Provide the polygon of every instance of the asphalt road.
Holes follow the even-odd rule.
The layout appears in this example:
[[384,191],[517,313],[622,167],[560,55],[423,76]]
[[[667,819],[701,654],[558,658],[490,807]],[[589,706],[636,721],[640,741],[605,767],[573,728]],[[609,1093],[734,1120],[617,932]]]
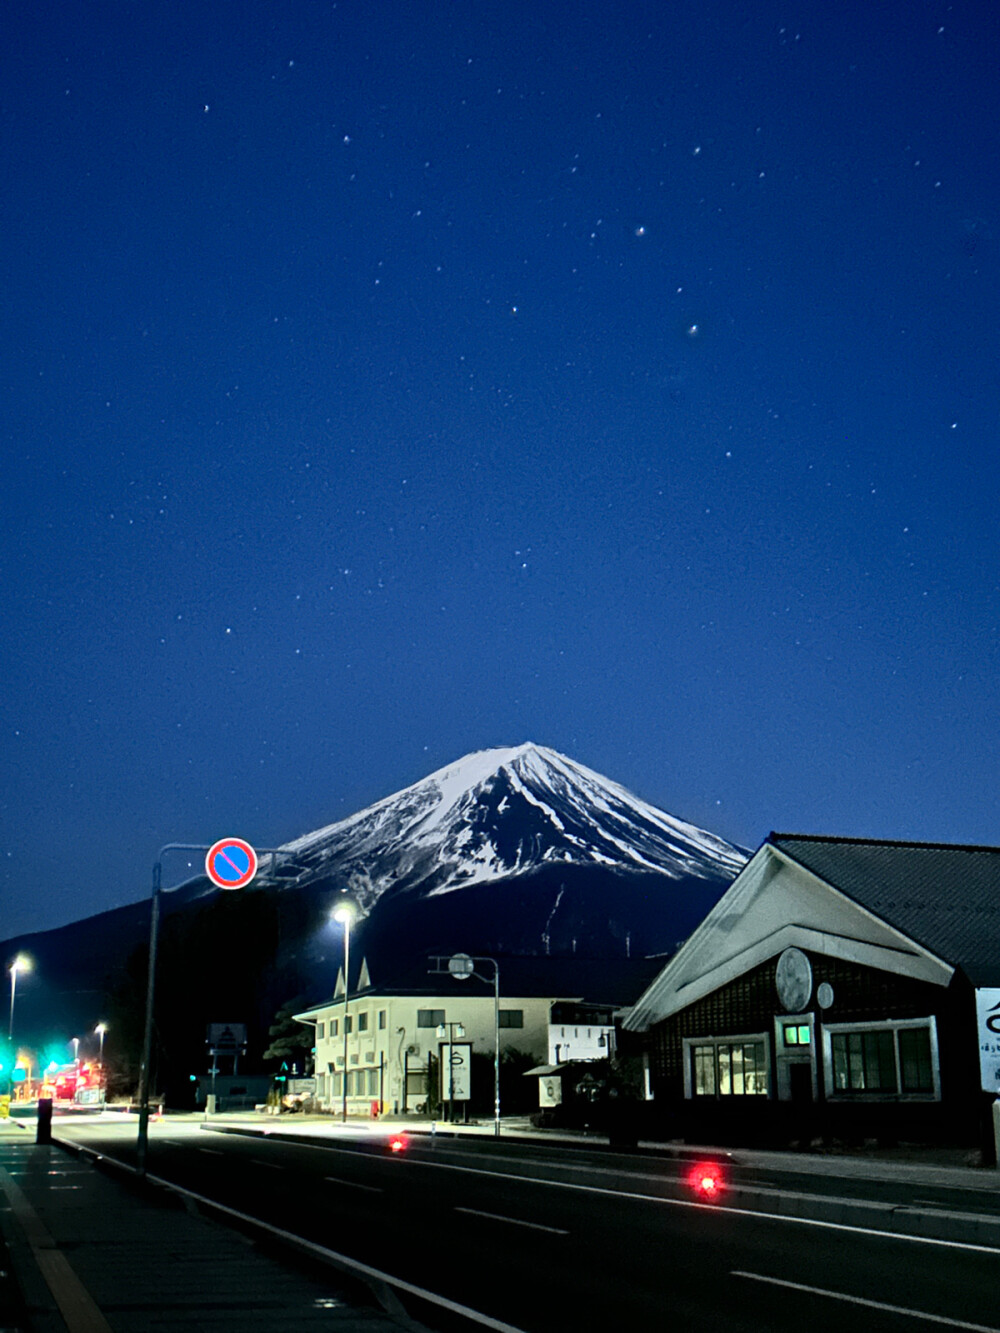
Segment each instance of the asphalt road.
[[[665,1326],[683,1330],[838,1330],[851,1321],[864,1330],[984,1329],[1000,1333],[1000,1252],[973,1245],[889,1237],[874,1232],[702,1203],[679,1180],[679,1165],[646,1157],[482,1140],[410,1139],[406,1151],[393,1156],[380,1138],[347,1134],[302,1142],[217,1132],[166,1121],[151,1128],[149,1172],[530,1333]],[[134,1160],[135,1126],[58,1125],[57,1134],[124,1161]]]

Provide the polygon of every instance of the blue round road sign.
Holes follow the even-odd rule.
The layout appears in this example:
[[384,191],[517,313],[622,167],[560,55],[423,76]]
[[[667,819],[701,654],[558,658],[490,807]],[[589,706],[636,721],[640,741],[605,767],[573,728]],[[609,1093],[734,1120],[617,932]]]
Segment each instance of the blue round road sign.
[[225,838],[216,842],[208,851],[205,864],[208,877],[214,884],[223,889],[240,889],[253,879],[257,871],[258,863],[256,852],[250,844],[238,838]]

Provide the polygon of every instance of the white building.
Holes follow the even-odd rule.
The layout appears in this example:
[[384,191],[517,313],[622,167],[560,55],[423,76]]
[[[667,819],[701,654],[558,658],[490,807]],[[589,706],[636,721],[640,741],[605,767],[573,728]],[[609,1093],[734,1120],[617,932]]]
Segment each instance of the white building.
[[[343,970],[339,970],[333,997],[295,1015],[296,1020],[314,1026],[317,1097],[324,1109],[338,1110],[343,1106],[345,1069],[348,1114],[369,1115],[374,1103],[380,1113],[414,1111],[427,1101],[428,1056],[434,1056],[440,1070],[443,1050],[451,1041],[471,1044],[472,1053],[492,1057],[495,1050],[496,1007],[492,985],[479,978],[457,979],[447,974],[415,974],[404,980],[426,984],[380,987],[373,985],[366,962],[362,962],[356,983],[345,999]],[[575,964],[567,976],[567,960],[536,959],[500,960],[499,1052],[517,1050],[538,1063],[605,1058],[613,1047],[613,1004],[596,1005],[585,1002],[587,965]],[[636,979],[625,999],[630,1000],[642,987]],[[593,965],[596,985],[602,985],[600,963]],[[492,1100],[492,1082],[485,1100]]]

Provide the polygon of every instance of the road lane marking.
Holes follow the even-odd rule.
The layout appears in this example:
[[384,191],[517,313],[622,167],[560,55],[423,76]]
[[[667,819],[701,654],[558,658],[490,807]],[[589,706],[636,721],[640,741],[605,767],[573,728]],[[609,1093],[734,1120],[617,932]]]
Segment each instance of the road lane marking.
[[219,1155],[221,1156],[225,1155],[224,1151],[205,1148],[197,1148],[199,1152],[211,1155]]
[[376,1187],[332,1176],[327,1176],[323,1178],[329,1182],[369,1192],[385,1192],[381,1187]]
[[261,1159],[251,1159],[251,1163],[271,1169],[284,1170],[284,1167],[278,1164],[265,1161]]
[[[161,1177],[146,1175],[146,1181],[192,1200],[225,1216],[238,1219],[241,1223],[253,1226],[304,1252],[317,1256],[333,1265],[366,1280],[377,1296],[382,1300],[381,1288],[385,1286],[417,1297],[474,1322],[494,1333],[526,1333],[521,1329],[412,1283],[266,1222]],[[114,1158],[107,1158],[135,1176],[139,1173],[135,1168]],[[102,1155],[80,1144],[79,1151],[98,1160]]]
[[464,1207],[456,1206],[455,1211],[473,1215],[546,1232],[558,1235],[570,1235],[569,1231],[541,1224],[481,1210]]
[[[896,1232],[819,1219],[764,1212],[759,1210],[679,1199],[671,1199],[645,1193],[619,1190],[558,1180],[540,1180],[534,1177],[412,1157],[402,1159],[402,1165],[452,1171],[493,1179],[579,1191],[652,1204],[739,1216],[770,1222],[816,1227],[913,1244],[934,1246],[1000,1257],[1000,1250],[997,1246]],[[295,1142],[292,1146],[358,1156],[357,1150],[318,1143],[310,1144]],[[200,1152],[211,1152],[221,1155],[218,1150],[199,1148]],[[81,1146],[82,1151],[93,1153],[93,1149]],[[283,1142],[276,1135],[270,1142]],[[237,1131],[236,1137],[254,1137],[241,1134]]]
[[972,1333],[1000,1333],[997,1327],[963,1321],[918,1310],[781,1279],[739,1270],[732,1270],[730,1275],[845,1302],[944,1325],[954,1329],[968,1330]]

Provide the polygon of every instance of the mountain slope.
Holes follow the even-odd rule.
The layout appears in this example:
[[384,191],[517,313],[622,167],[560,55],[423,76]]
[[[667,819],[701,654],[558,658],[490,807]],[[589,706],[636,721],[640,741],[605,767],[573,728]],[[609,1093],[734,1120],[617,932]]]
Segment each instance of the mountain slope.
[[531,744],[475,752],[349,818],[286,844],[283,850],[314,874],[321,869],[351,883],[365,913],[385,894],[417,893],[426,898],[559,866],[607,866],[622,874],[657,874],[678,881],[693,878],[729,882],[746,861],[746,853],[718,837],[652,807],[609,780],[553,750]]

